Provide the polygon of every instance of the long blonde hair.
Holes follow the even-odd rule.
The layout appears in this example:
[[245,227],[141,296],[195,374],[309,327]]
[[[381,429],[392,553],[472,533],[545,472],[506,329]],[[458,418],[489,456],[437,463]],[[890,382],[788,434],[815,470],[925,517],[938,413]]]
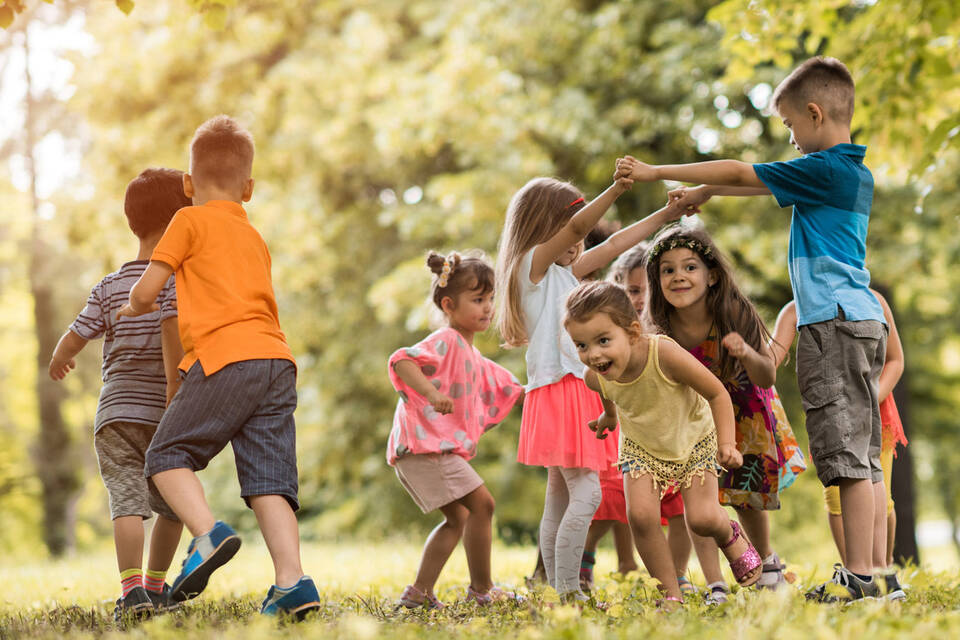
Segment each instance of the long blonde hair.
[[552,178],[541,177],[530,180],[514,195],[507,209],[504,230],[499,242],[496,269],[496,289],[499,293],[497,305],[497,326],[507,347],[522,347],[528,340],[522,307],[519,267],[524,255],[538,245],[548,240],[561,230],[574,214],[584,206],[583,195],[574,185]]

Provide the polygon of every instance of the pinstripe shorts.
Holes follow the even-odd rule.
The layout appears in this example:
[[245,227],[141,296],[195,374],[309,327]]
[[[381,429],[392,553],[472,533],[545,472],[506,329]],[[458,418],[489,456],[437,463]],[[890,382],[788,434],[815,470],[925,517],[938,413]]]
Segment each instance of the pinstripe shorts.
[[288,360],[278,359],[235,361],[207,377],[198,361],[187,371],[182,385],[162,418],[146,455],[145,475],[150,477],[164,471],[181,468],[199,471],[230,442],[233,448],[242,497],[249,504],[249,497],[264,495],[282,495],[295,511],[299,509],[294,412],[297,402],[295,365]]

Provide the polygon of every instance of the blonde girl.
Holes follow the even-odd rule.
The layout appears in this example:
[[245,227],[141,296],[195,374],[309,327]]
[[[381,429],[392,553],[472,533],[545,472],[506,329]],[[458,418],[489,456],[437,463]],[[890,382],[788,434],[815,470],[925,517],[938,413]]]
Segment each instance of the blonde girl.
[[446,325],[413,346],[396,350],[389,359],[389,377],[399,396],[386,454],[402,485],[425,514],[439,509],[445,520],[429,534],[414,584],[408,585],[399,599],[401,606],[439,608],[443,606],[433,591],[442,568],[462,536],[471,580],[466,597],[483,605],[513,595],[492,585],[490,562],[494,499],[468,461],[475,455],[479,437],[503,419],[522,396],[522,388],[510,372],[482,356],[473,345],[474,334],[488,330],[493,314],[494,273],[490,265],[480,256],[441,255],[431,252],[426,263],[434,275],[431,300],[445,315]]
[[645,334],[626,293],[614,284],[597,282],[581,285],[567,297],[565,325],[586,368],[585,384],[603,397],[603,412],[589,423],[601,439],[620,422],[620,455],[629,519],[638,551],[649,573],[660,582],[666,601],[682,602],[676,570],[660,525],[660,500],[669,489],[678,488],[683,496],[688,526],[696,534],[714,539],[727,556],[736,580],[747,587],[760,578],[761,559],[736,522],[732,522],[718,502],[717,463],[732,469],[741,466],[743,459],[736,447],[733,406],[724,385],[694,357],[666,336]]
[[526,346],[527,383],[517,458],[523,464],[547,467],[548,477],[544,511],[540,527],[540,545],[549,584],[567,599],[586,600],[579,586],[579,573],[586,532],[602,497],[598,473],[616,462],[616,443],[597,440],[584,425],[602,409],[598,396],[583,385],[583,366],[561,322],[564,298],[584,276],[602,267],[663,224],[680,216],[679,207],[670,205],[621,230],[596,247],[583,252],[583,240],[617,198],[630,187],[630,180],[618,180],[589,204],[573,185],[550,178],[535,178],[518,191],[510,202],[498,251],[497,287],[501,294],[498,311],[498,327],[508,347]]

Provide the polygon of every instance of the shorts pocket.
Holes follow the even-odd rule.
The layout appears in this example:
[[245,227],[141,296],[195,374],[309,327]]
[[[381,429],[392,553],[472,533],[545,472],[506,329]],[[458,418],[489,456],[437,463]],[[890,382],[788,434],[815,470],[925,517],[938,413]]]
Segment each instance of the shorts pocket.
[[846,414],[846,401],[842,378],[835,377],[813,385],[802,391],[802,401],[806,414],[806,424],[809,440],[810,450],[815,462],[847,448],[851,433],[851,426]]
[[879,340],[885,337],[887,329],[884,324],[877,321],[870,320],[868,321],[845,321],[837,322],[837,330],[855,338]]

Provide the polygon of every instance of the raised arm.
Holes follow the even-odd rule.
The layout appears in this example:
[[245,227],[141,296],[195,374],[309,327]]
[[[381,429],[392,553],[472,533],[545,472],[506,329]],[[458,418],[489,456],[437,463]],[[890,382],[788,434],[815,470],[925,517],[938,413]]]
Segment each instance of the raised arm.
[[48,370],[50,377],[54,380],[61,380],[76,366],[75,357],[84,347],[88,341],[72,331],[68,329],[59,340],[52,355]]
[[179,334],[177,317],[169,317],[161,322],[161,337],[162,355],[166,380],[166,403],[168,406],[179,388],[181,382],[179,374],[178,365],[184,354]]
[[779,368],[786,359],[796,336],[796,327],[797,319],[795,302],[791,300],[781,310],[777,317],[770,345],[774,358],[775,366]]
[[718,460],[725,468],[737,468],[743,465],[742,456],[736,447],[735,432],[735,420],[732,402],[729,394],[719,379],[715,376],[691,354],[672,341],[661,340],[659,344],[659,360],[661,368],[667,377],[690,387],[707,400],[710,406],[717,433],[718,445]]
[[532,282],[538,282],[543,278],[549,267],[569,249],[578,242],[584,239],[587,235],[596,225],[616,199],[626,191],[632,183],[630,180],[620,179],[576,213],[559,232],[545,242],[535,247],[529,276]]
[[883,308],[884,316],[887,322],[889,330],[884,364],[878,382],[878,398],[880,402],[884,401],[896,385],[903,373],[905,365],[904,354],[902,346],[894,320],[892,312],[886,300],[877,292],[871,289]]
[[122,316],[135,317],[159,310],[156,300],[173,271],[169,265],[159,260],[152,260],[131,290],[128,301],[117,313],[118,317]]
[[[708,185],[743,187],[749,187],[757,189],[766,189],[765,185],[757,176],[752,164],[734,160],[720,160],[678,165],[650,165],[642,162],[631,156],[626,156],[617,160],[617,177],[626,177],[637,181],[648,182],[660,180],[670,180]],[[743,193],[731,194],[717,194],[712,195],[760,195]]]
[[609,264],[618,256],[646,238],[666,223],[680,218],[691,211],[684,210],[678,202],[669,202],[666,206],[610,236],[607,240],[585,252],[572,266],[574,275],[579,279]]

